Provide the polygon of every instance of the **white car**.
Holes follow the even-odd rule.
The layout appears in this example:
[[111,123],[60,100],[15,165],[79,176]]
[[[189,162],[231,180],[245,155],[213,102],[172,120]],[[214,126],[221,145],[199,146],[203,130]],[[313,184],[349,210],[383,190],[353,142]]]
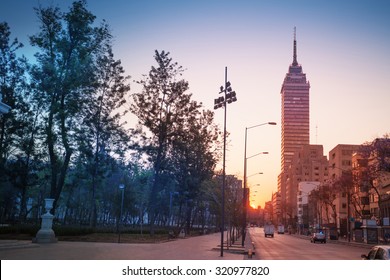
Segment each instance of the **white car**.
[[377,246],[373,246],[369,252],[368,255],[362,254],[361,257],[365,260],[390,260],[390,245],[375,245]]

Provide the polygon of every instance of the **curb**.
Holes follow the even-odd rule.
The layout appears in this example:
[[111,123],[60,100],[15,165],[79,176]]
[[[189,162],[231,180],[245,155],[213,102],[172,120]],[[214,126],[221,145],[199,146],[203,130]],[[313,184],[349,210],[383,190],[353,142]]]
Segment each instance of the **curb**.
[[[351,242],[345,241],[335,240],[327,239],[327,243],[337,244],[341,244],[341,245],[357,247],[364,248],[370,248],[379,244],[374,244],[360,243],[352,241]],[[298,235],[292,234],[291,236],[298,238],[310,240],[310,236]]]
[[12,240],[1,240],[0,243],[0,250],[16,249],[31,248],[38,247],[40,246],[36,243],[34,243],[31,241]]

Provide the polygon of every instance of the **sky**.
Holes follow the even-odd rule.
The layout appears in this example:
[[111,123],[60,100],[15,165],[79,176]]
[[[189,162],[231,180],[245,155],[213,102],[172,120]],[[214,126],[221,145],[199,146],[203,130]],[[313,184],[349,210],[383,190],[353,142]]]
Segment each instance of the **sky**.
[[[107,21],[114,37],[114,57],[121,60],[127,74],[137,81],[155,65],[154,50],[170,52],[172,59],[186,69],[183,76],[189,83],[194,99],[203,103],[205,108],[213,111],[213,103],[225,78],[225,66],[228,70],[228,78],[237,94],[238,101],[227,106],[227,129],[230,134],[226,157],[226,172],[242,179],[244,166],[244,150],[245,128],[269,122],[277,122],[276,126],[264,125],[248,130],[247,141],[247,157],[263,152],[269,152],[247,160],[248,185],[252,192],[251,204],[263,206],[277,189],[277,178],[281,170],[281,100],[280,89],[293,57],[294,26],[296,27],[297,59],[310,83],[310,144],[323,145],[325,155],[338,144],[362,144],[390,132],[390,27],[390,1],[382,0],[321,1],[255,0],[196,0],[191,1],[171,0],[145,0],[141,1],[117,0],[106,1],[88,0],[88,9],[97,17],[96,22]],[[11,29],[11,38],[16,38],[25,45],[22,53],[30,58],[35,51],[29,44],[28,36],[37,34],[39,25],[32,7],[52,5],[58,6],[66,12],[73,1],[65,0],[0,0],[0,20],[8,23]],[[215,110],[215,122],[223,128],[224,117],[223,110]],[[129,116],[128,123],[136,123],[136,117]],[[136,84],[132,83],[132,92],[137,91]],[[222,162],[217,168],[222,169]]]

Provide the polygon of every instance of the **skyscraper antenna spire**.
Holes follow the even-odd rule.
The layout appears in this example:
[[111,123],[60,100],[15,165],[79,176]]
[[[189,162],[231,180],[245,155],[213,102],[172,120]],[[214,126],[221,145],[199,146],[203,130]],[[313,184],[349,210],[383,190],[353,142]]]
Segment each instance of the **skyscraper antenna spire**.
[[296,41],[296,27],[294,27],[294,41]]
[[293,51],[293,61],[292,65],[295,66],[299,65],[298,64],[297,59],[297,51],[296,36],[296,27],[294,27],[294,36]]

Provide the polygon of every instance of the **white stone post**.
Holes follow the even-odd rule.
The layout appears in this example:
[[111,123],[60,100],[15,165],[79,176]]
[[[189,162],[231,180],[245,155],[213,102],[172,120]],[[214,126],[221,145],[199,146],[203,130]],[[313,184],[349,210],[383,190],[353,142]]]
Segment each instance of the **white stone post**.
[[41,216],[42,219],[41,228],[38,232],[36,236],[33,240],[33,242],[38,243],[53,243],[57,242],[57,237],[56,239],[55,234],[52,228],[53,219],[54,217],[50,212],[50,211],[53,207],[54,199],[48,198],[46,199],[45,200],[45,205],[46,213]]

